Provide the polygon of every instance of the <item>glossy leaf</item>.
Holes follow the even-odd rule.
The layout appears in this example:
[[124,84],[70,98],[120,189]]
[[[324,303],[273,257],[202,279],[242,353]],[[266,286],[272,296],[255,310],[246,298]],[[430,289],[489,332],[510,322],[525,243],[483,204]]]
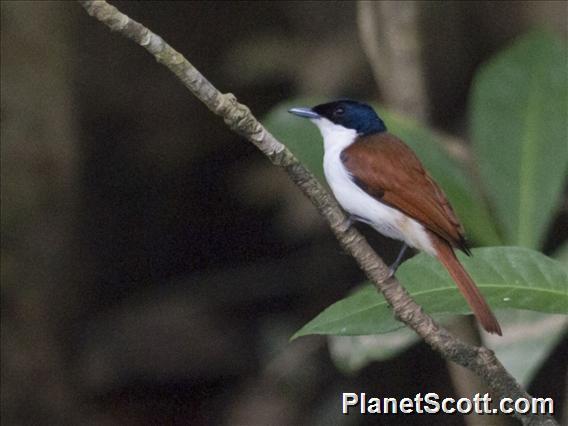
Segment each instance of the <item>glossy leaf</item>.
[[[510,308],[531,310],[548,313],[568,313],[568,275],[560,263],[538,252],[529,249],[517,247],[493,247],[474,249],[472,257],[459,256],[461,260],[493,309]],[[372,286],[368,285],[353,294],[327,308],[295,334],[294,338],[310,334],[353,335],[365,335],[389,332],[403,326],[395,320],[383,297]],[[397,277],[416,301],[430,314],[463,314],[470,313],[470,309],[447,273],[436,259],[424,254],[419,254],[414,258],[402,264],[397,273]]]
[[474,82],[471,107],[474,147],[485,189],[492,203],[508,244],[539,248],[559,202],[566,175],[568,163],[568,51],[561,41],[549,34],[541,32],[533,32],[517,41],[511,48],[499,54],[481,69]]

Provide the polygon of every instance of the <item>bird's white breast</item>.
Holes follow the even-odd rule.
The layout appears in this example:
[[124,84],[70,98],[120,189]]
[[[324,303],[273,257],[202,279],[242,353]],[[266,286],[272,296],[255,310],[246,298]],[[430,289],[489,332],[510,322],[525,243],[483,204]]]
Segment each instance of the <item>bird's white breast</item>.
[[324,157],[324,172],[328,183],[340,205],[349,213],[356,216],[361,220],[369,224],[379,232],[388,237],[404,241],[409,245],[435,256],[435,252],[430,238],[422,225],[405,214],[378,201],[369,195],[354,182],[340,158],[341,152],[353,142],[357,136],[356,131],[335,124],[324,118],[312,120],[318,127],[323,136],[325,152]]

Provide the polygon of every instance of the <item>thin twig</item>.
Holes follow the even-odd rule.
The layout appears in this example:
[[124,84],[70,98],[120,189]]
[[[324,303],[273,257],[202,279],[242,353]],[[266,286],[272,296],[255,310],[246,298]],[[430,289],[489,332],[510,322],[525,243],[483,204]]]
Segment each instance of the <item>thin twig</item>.
[[[246,106],[238,103],[234,95],[220,93],[195,67],[157,35],[104,1],[79,1],[88,13],[115,31],[134,41],[147,50],[162,64],[175,73],[185,86],[215,114],[221,116],[230,128],[257,146],[274,164],[284,168],[291,178],[311,201],[327,221],[344,250],[354,257],[361,268],[384,296],[392,308],[396,317],[411,328],[445,358],[453,361],[473,371],[485,381],[497,397],[532,398],[506,370],[491,350],[484,347],[475,347],[462,342],[436,323],[408,294],[395,278],[386,279],[389,270],[382,260],[372,249],[360,233],[353,228],[343,229],[346,217],[333,198],[291,152],[262,126]],[[525,425],[558,425],[551,417],[540,415],[514,413]]]

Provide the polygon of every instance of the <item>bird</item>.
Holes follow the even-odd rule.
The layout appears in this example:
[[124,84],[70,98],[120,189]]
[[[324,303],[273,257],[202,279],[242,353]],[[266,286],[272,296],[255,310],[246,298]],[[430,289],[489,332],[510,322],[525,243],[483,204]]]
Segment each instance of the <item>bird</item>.
[[415,153],[400,139],[388,131],[384,122],[369,104],[349,99],[342,99],[308,108],[302,107],[288,109],[291,114],[308,119],[317,126],[323,139],[324,149],[323,167],[325,177],[335,197],[343,209],[348,213],[347,226],[356,221],[366,223],[383,235],[403,242],[402,247],[395,261],[389,269],[389,278],[394,274],[400,263],[408,246],[436,257],[446,269],[469,305],[479,322],[488,333],[503,335],[499,323],[473,280],[455,255],[456,248],[471,256],[465,236],[465,231],[443,191],[426,170]]

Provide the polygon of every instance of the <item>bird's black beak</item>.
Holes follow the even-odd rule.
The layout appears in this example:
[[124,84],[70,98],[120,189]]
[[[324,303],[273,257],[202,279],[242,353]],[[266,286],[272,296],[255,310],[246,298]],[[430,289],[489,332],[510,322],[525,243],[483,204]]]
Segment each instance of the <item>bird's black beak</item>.
[[305,118],[314,119],[320,118],[321,116],[315,112],[310,108],[293,108],[288,110],[289,113]]

